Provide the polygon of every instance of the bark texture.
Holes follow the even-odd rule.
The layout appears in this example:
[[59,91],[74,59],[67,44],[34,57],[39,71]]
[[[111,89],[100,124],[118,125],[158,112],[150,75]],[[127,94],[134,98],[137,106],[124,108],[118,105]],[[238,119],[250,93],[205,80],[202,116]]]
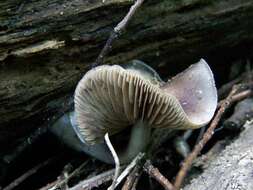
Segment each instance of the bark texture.
[[245,124],[245,130],[241,133],[239,138],[225,149],[220,155],[209,164],[207,169],[196,179],[192,180],[191,184],[183,188],[183,190],[204,190],[202,189],[209,190],[249,190],[253,189],[253,177],[252,173],[253,169],[253,161],[252,163],[253,155],[253,146],[252,148],[253,140],[252,136],[253,134],[253,125],[251,121],[251,124]]
[[[36,127],[56,111],[62,110],[67,96],[72,94],[77,82],[95,59],[112,29],[124,16],[133,2],[129,0],[106,0],[104,4],[101,0],[1,0],[0,5],[0,106],[0,142],[14,139],[28,129]],[[156,68],[161,74],[169,74],[179,68],[176,64],[184,65],[195,62],[201,57],[208,58],[208,54],[216,53],[222,49],[232,49],[245,42],[253,40],[253,0],[171,0],[147,0],[135,16],[128,28],[128,32],[113,46],[113,50],[105,61],[109,64],[120,64],[135,59],[141,59]]]

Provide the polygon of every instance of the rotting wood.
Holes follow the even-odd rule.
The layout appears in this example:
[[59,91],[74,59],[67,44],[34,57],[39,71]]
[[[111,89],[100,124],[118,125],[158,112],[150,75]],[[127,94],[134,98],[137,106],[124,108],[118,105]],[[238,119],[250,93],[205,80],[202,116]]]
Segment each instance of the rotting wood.
[[253,140],[252,136],[253,134],[253,128],[252,121],[250,124],[249,122],[244,125],[245,129],[235,141],[230,145],[226,147],[224,151],[220,153],[218,157],[213,160],[208,164],[208,168],[204,170],[202,174],[193,180],[192,180],[190,184],[183,188],[183,190],[192,190],[190,189],[200,190],[204,189],[209,190],[224,190],[243,189],[248,190],[253,189],[252,172],[253,164],[252,160],[253,154],[253,150],[252,146]]
[[[72,94],[77,82],[87,69],[94,61],[113,28],[125,15],[133,1],[127,0],[108,0],[103,4],[101,0],[87,1],[78,0],[62,1],[58,0],[54,1],[41,0],[35,1],[14,1],[2,0],[0,4],[0,75],[1,79],[0,86],[0,142],[12,141],[29,129],[36,127],[54,111],[62,108],[62,102],[58,100],[67,94]],[[253,2],[249,0],[210,1],[196,0],[169,1],[165,0],[159,1],[152,0],[144,4],[140,11],[135,15],[129,26],[128,32],[114,45],[113,50],[105,60],[106,63],[117,64],[123,63],[136,58],[141,59],[150,64],[163,74],[165,70],[172,70],[175,63],[187,64],[222,48],[233,48],[245,41],[253,40]]]

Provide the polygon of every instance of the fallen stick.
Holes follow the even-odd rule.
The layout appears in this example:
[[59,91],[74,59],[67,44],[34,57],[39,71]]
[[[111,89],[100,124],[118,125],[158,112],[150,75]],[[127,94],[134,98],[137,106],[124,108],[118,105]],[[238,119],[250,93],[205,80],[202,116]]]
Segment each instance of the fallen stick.
[[142,166],[141,168],[140,164],[136,164],[135,166],[130,173],[127,178],[122,188],[122,190],[130,190],[135,188],[138,182],[138,180],[141,175],[141,170]]
[[245,72],[240,75],[240,76],[233,80],[225,84],[218,90],[218,94],[219,98],[223,98],[226,97],[226,96],[231,90],[233,86],[239,83],[242,83],[248,80],[249,76],[253,75],[253,71],[247,71],[249,72]]
[[15,148],[11,153],[4,156],[3,156],[2,160],[7,164],[9,164],[11,163],[19,156],[29,147],[42,137],[43,135],[47,133],[48,129],[48,127],[44,125],[41,127],[40,127],[37,129],[31,134],[27,137],[26,137],[24,141]]
[[141,172],[139,173],[137,173],[132,186],[132,190],[136,190],[136,187],[141,176]]
[[76,175],[80,173],[81,169],[88,164],[89,160],[88,160],[83,163],[76,169],[71,173],[68,175],[68,177],[64,179],[59,181],[57,179],[57,183],[53,186],[47,189],[50,190],[54,190],[58,189],[62,187],[62,185],[67,184],[70,179]]
[[169,183],[169,180],[161,174],[159,170],[152,165],[150,160],[147,160],[143,167],[145,172],[149,174],[152,178],[156,179],[164,188],[166,190],[173,190],[174,188],[174,187],[170,181]]
[[23,182],[28,178],[34,174],[39,170],[55,160],[56,160],[57,157],[52,157],[54,158],[51,158],[39,164],[33,168],[29,170],[25,173],[16,179],[7,186],[4,188],[2,189],[5,190],[11,190],[18,186],[19,185]]
[[[236,102],[244,99],[252,95],[253,94],[252,90],[248,89],[250,90],[246,90],[232,96],[231,99],[232,102]],[[224,103],[222,102],[226,100],[222,100],[218,103],[218,107],[221,107],[222,103]]]
[[126,28],[126,27],[133,16],[137,10],[141,5],[144,1],[145,0],[136,0],[134,4],[131,7],[129,11],[125,17],[124,17],[122,21],[118,23],[118,24],[111,33],[109,38],[108,39],[106,43],[96,60],[95,63],[92,64],[92,67],[95,67],[102,64],[103,62],[104,57],[111,51],[114,40],[118,38],[123,32]]
[[116,182],[115,188],[116,187],[117,187],[122,180],[130,173],[133,169],[134,168],[138,167],[138,164],[142,158],[143,158],[145,154],[141,152],[132,160],[132,161],[124,170],[117,179]]
[[91,178],[86,180],[81,181],[80,183],[73,187],[68,190],[79,190],[92,189],[92,188],[100,186],[100,185],[109,181],[112,180],[115,172],[115,169],[111,169],[111,170],[105,172]]

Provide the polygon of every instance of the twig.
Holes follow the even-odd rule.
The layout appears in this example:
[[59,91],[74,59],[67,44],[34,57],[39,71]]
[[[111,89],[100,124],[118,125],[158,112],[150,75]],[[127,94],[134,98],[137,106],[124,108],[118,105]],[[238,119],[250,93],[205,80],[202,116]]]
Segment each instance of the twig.
[[39,189],[40,190],[48,190],[56,185],[58,184],[56,183],[58,183],[62,180],[58,179],[54,181],[47,184]]
[[115,186],[117,182],[118,176],[119,178],[120,168],[120,162],[116,152],[113,146],[110,141],[108,133],[106,133],[104,139],[105,137],[105,141],[114,159],[115,165],[115,171],[112,184],[111,185],[108,189],[109,190],[114,190],[115,188]]
[[237,78],[225,84],[219,88],[218,93],[219,98],[223,98],[226,97],[226,96],[231,90],[233,86],[243,81],[243,80],[247,75],[246,71],[245,73],[242,74]]
[[136,0],[134,4],[131,7],[127,14],[119,24],[118,22],[118,24],[111,33],[109,38],[108,39],[106,43],[96,60],[95,63],[92,64],[92,67],[95,67],[102,64],[103,62],[104,57],[111,51],[112,47],[112,45],[115,39],[116,39],[123,33],[127,26],[129,22],[139,7],[140,7],[144,0]]
[[174,189],[173,185],[169,182],[169,180],[160,173],[159,170],[152,165],[150,160],[147,160],[145,164],[144,165],[144,171],[148,173],[149,175],[155,179],[163,186],[165,190],[172,190]]
[[[77,185],[71,188],[70,190],[75,190],[92,189],[94,187],[98,187],[100,185],[113,179],[113,174],[115,173],[115,169],[113,169],[108,171],[91,178],[83,181],[81,182]],[[127,172],[123,172],[126,170],[129,170],[129,166],[131,168],[134,162],[138,163],[138,160],[142,158],[143,154],[144,153],[142,153],[138,155],[128,167],[127,167],[117,179],[117,183],[120,183],[120,182],[123,178],[122,177],[126,174],[123,174]],[[119,184],[116,184],[116,185],[117,186]]]
[[142,172],[140,171],[138,172],[135,173],[136,178],[135,176],[133,184],[132,186],[132,190],[136,190],[136,187],[141,176]]
[[117,179],[116,182],[115,189],[121,181],[131,172],[133,168],[137,166],[138,162],[143,158],[145,154],[140,152],[133,160],[125,169],[120,175]]
[[115,171],[115,169],[114,169],[107,171],[91,178],[83,181],[78,184],[75,186],[69,189],[72,190],[77,190],[92,189],[93,187],[97,187],[102,184],[109,181],[113,178]]
[[[236,102],[244,99],[252,95],[253,94],[252,90],[248,89],[250,90],[246,90],[232,96],[231,98],[231,102]],[[226,100],[222,100],[218,103],[218,107],[222,107],[221,106],[223,102],[224,101]]]
[[83,163],[76,169],[71,173],[64,179],[58,182],[52,187],[47,189],[51,190],[55,190],[59,188],[61,188],[62,185],[67,184],[70,179],[79,173],[84,166],[86,166],[89,161],[89,160],[86,161]]
[[134,188],[137,184],[139,176],[140,178],[141,170],[140,172],[141,167],[140,166],[136,166],[131,172],[128,176],[122,188],[122,190],[129,190],[134,189]]
[[243,91],[233,96],[232,97],[231,99],[233,99],[230,101],[235,102],[236,102],[244,99],[252,95],[252,93],[253,95],[252,90],[247,90]]
[[252,71],[247,71],[241,74],[240,76],[233,80],[225,84],[218,90],[218,94],[219,98],[223,98],[226,97],[226,96],[231,90],[233,86],[239,83],[243,83],[246,82],[246,84],[249,80],[249,76],[252,76],[253,75],[253,71],[251,70]]
[[19,145],[15,148],[13,152],[7,155],[6,155],[2,158],[5,163],[10,164],[12,162],[19,156],[24,152],[24,150],[28,148],[42,136],[48,131],[48,127],[44,125],[41,127],[40,127],[37,129],[31,134]]
[[64,181],[64,183],[61,183],[61,186],[59,186],[59,189],[63,190],[67,190],[68,189],[68,185],[66,180],[69,176],[69,173],[71,168],[71,164],[69,163],[66,165],[65,165],[61,174],[59,177],[60,181]]
[[187,172],[191,166],[191,165],[193,161],[197,156],[204,146],[210,139],[213,135],[214,134],[214,130],[217,126],[221,118],[225,111],[231,104],[232,102],[236,100],[232,98],[238,90],[239,86],[235,85],[237,86],[233,86],[233,87],[227,98],[223,101],[222,102],[219,109],[211,123],[209,127],[205,133],[201,141],[196,145],[195,146],[193,150],[189,155],[184,161],[182,166],[176,177],[175,184],[174,182],[175,190],[179,190],[180,187],[185,177]]
[[40,169],[47,165],[56,159],[56,157],[52,158],[51,158],[47,160],[42,163],[39,164],[33,168],[29,170],[25,173],[16,179],[11,183],[2,190],[11,190],[18,186],[20,184],[28,178],[34,174]]

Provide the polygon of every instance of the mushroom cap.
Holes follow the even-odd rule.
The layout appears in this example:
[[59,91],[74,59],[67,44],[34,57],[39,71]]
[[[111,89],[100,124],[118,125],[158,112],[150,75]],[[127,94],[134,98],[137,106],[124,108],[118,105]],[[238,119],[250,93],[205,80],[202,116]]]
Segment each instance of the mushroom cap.
[[[132,69],[127,70],[120,66],[116,65],[111,66],[103,65],[104,66],[99,66],[87,72],[77,86],[75,93],[75,104],[76,118],[78,126],[79,136],[88,144],[95,144],[101,142],[107,132],[111,135],[117,133],[127,127],[132,125],[139,120],[145,121],[150,127],[157,128],[165,127],[173,129],[183,129],[200,127],[209,122],[213,114],[208,114],[209,118],[202,114],[205,119],[196,119],[198,112],[202,112],[204,110],[196,110],[196,115],[189,111],[188,107],[182,105],[180,93],[170,91],[181,87],[178,82],[178,87],[173,85],[174,83],[170,82],[169,85],[165,85],[161,88],[153,83],[140,73],[131,71]],[[217,94],[212,75],[207,64],[200,62],[201,69],[208,70],[208,80],[212,80],[212,87],[215,92],[210,94]],[[209,92],[203,93],[202,102],[207,98],[203,96],[207,94],[210,99]],[[179,78],[174,78],[176,80],[183,77],[179,75]],[[197,104],[198,99],[193,99]],[[199,107],[204,109],[203,105]],[[210,111],[210,112],[214,112],[215,109]],[[202,90],[205,91],[206,87]],[[216,107],[216,105],[211,107]]]
[[161,88],[167,93],[176,97],[190,121],[196,125],[196,127],[204,125],[208,123],[213,116],[216,109],[218,99],[217,96],[217,90],[215,84],[214,78],[212,72],[210,68],[204,59],[200,59],[198,63],[192,65],[187,69],[181,73],[177,75],[169,81],[163,86]]

